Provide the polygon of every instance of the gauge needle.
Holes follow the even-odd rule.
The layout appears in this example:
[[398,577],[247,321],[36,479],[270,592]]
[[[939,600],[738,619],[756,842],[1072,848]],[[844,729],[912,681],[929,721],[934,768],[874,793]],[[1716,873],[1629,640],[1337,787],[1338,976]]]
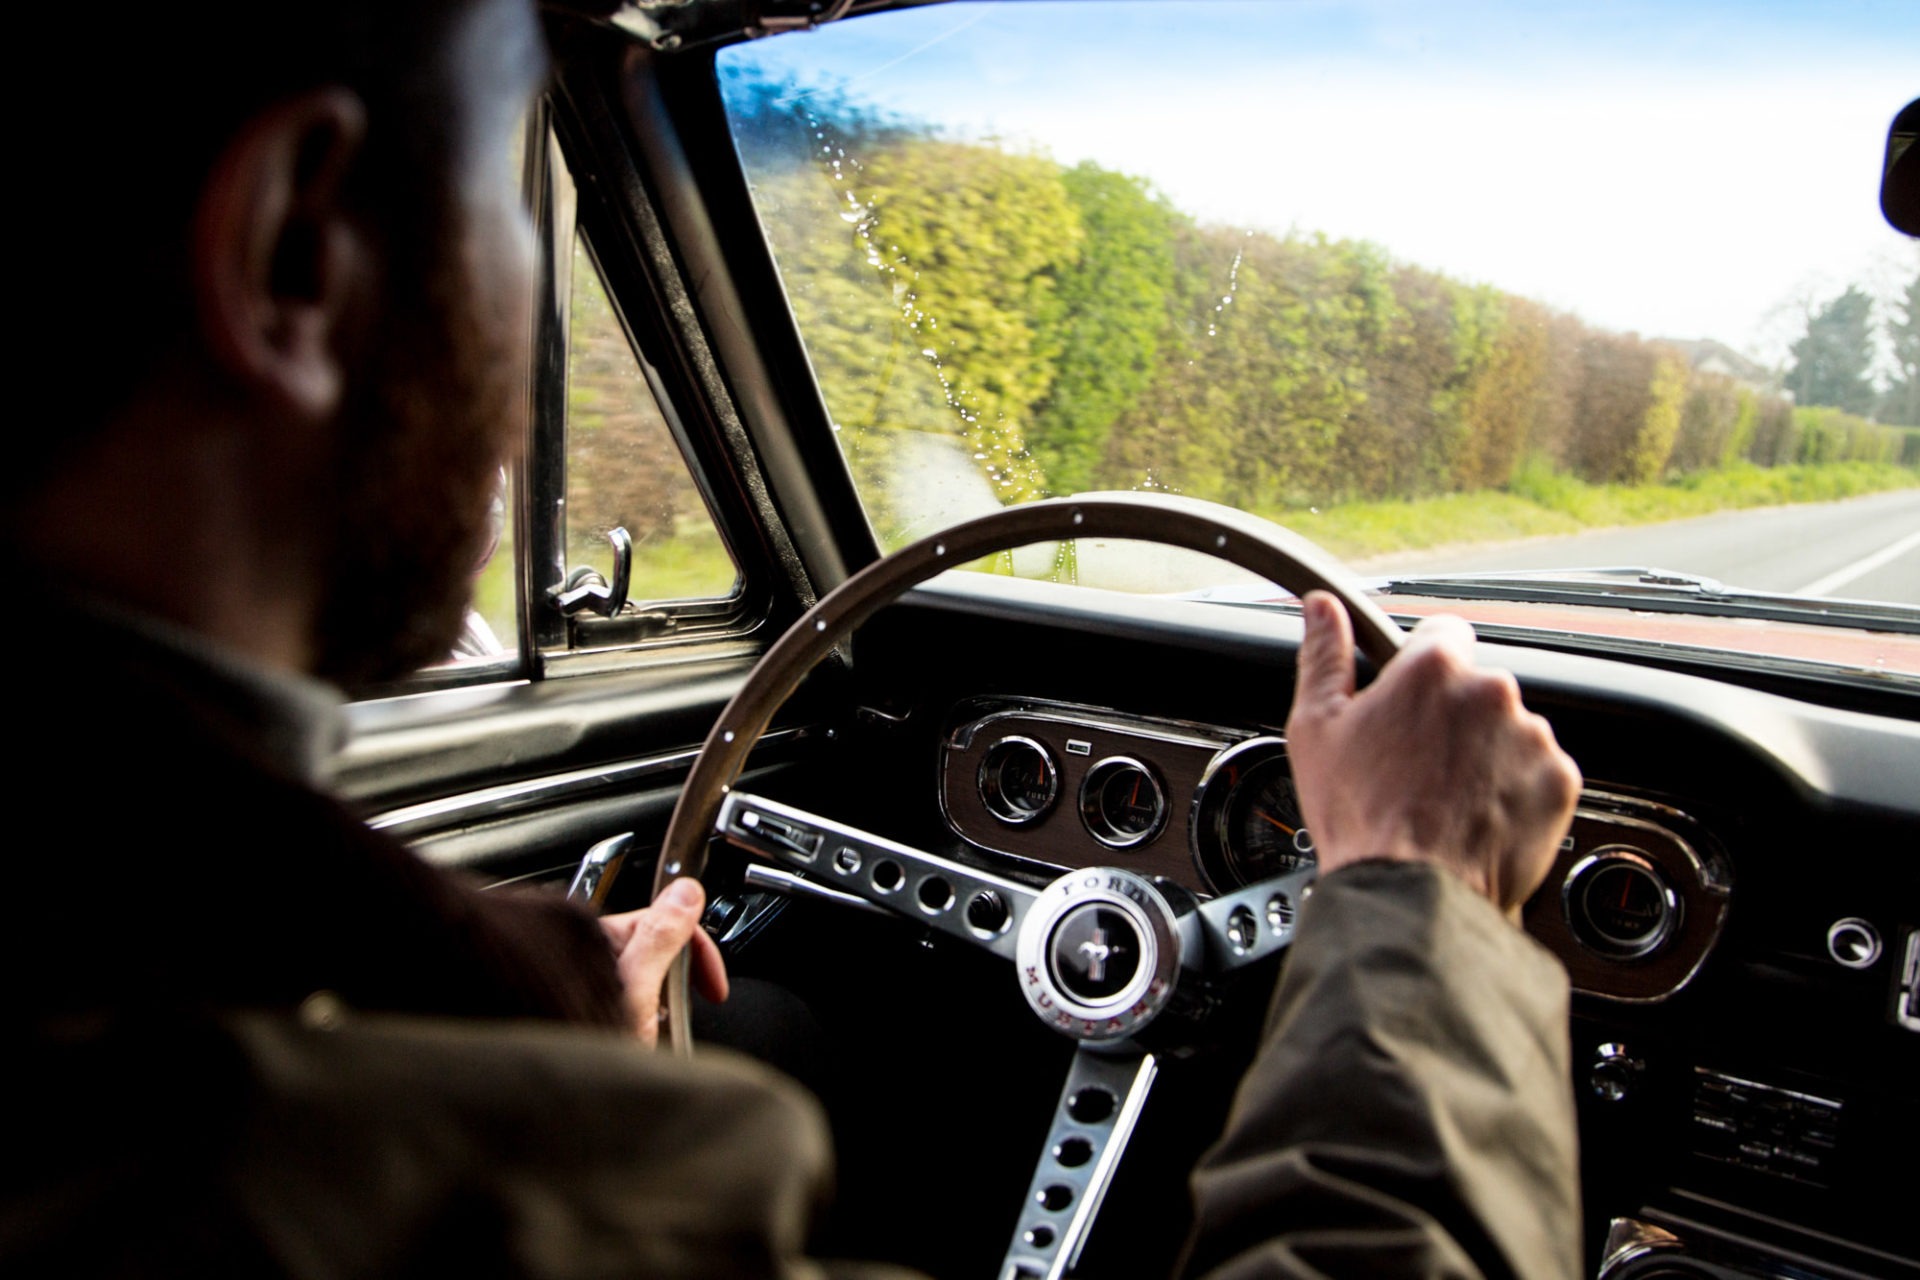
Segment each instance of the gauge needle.
[[1296,829],[1286,825],[1264,811],[1255,810],[1255,816],[1281,830],[1291,837],[1297,834]]

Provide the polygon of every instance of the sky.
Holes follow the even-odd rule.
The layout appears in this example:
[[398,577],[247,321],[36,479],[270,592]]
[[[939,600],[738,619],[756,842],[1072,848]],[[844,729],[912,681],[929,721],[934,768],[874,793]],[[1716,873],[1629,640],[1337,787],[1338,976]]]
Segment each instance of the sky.
[[1151,180],[1181,209],[1211,224],[1372,240],[1401,260],[1533,298],[1606,328],[1668,338],[1715,338],[1770,363],[1783,363],[1808,309],[1855,283],[1889,296],[1920,270],[1920,247],[1887,227],[1876,207],[1880,159],[1889,120],[1920,91],[1920,3],[1748,0],[1577,0],[1557,5],[1490,0],[1448,5],[1407,0],[1011,0],[904,10],[732,48],[722,54],[806,85],[840,85],[851,97],[964,137],[991,137],[1071,163],[1086,159]]

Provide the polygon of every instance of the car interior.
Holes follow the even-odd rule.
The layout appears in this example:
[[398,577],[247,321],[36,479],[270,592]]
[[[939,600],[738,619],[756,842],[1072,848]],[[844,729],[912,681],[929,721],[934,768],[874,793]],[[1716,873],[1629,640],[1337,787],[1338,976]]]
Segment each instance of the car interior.
[[[1293,589],[1292,541],[1187,501],[1132,494],[1049,500],[927,536],[889,565],[821,391],[730,123],[718,60],[747,41],[805,41],[827,23],[859,24],[885,0],[726,0],[686,5],[548,6],[553,82],[528,124],[523,164],[543,262],[528,450],[513,476],[499,588],[509,602],[502,652],[437,668],[357,702],[335,784],[373,824],[486,884],[569,887],[591,849],[625,869],[595,896],[609,910],[644,905],[658,877],[700,868],[737,997],[726,1007],[680,1005],[695,1039],[767,1058],[814,1091],[831,1119],[838,1187],[816,1246],[825,1255],[895,1260],[936,1276],[1169,1274],[1190,1221],[1185,1179],[1220,1127],[1258,1034],[1313,858],[1288,775],[1285,725],[1301,628],[1299,612],[954,569],[1014,546],[1102,533],[1214,550]],[[1908,677],[1838,680],[1786,663],[1716,663],[1693,651],[1492,629],[1482,659],[1510,671],[1585,775],[1578,816],[1524,924],[1569,970],[1588,1274],[1606,1276],[1920,1276],[1914,1212],[1920,1150],[1920,684]],[[1147,1014],[1060,1014],[1021,989],[1022,940],[1048,886],[1087,878],[1148,885],[1169,911]],[[623,466],[676,468],[680,507],[710,520],[735,580],[656,590],[628,548],[590,546],[577,515]],[[609,358],[656,411],[664,443],[654,456],[580,462],[583,360]],[[1392,637],[1364,646],[1363,674],[1391,655]],[[611,320],[590,334],[581,306],[588,294]]]

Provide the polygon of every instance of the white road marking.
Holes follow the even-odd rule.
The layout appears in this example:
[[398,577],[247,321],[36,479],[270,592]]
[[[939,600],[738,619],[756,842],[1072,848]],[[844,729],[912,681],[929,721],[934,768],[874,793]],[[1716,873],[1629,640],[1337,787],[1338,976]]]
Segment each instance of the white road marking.
[[1849,564],[1802,587],[1794,595],[1823,596],[1879,568],[1920,545],[1920,531],[1916,531],[1869,555]]

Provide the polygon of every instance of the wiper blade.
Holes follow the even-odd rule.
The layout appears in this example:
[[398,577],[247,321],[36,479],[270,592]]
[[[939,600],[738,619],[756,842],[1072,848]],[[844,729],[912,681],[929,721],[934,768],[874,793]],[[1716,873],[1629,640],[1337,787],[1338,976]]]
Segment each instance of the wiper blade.
[[1390,578],[1377,588],[1377,594],[1567,604],[1649,611],[1742,617],[1920,635],[1920,608],[1872,601],[1807,597],[1734,588],[1706,576],[1641,566],[1613,566],[1578,570],[1539,570],[1441,574]]

